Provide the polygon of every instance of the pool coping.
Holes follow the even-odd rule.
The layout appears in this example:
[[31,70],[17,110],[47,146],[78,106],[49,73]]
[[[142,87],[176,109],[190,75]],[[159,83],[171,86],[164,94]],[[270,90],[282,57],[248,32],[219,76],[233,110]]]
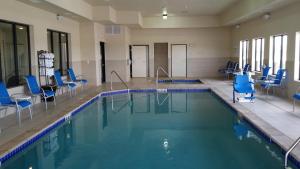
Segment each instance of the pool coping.
[[[137,89],[129,89],[109,91],[103,91],[89,99],[64,115],[26,139],[10,149],[0,155],[0,167],[7,161],[15,156],[37,141],[42,137],[50,132],[65,122],[69,120],[83,109],[89,105],[93,103],[100,98],[109,96],[130,93],[134,93],[157,92],[205,92],[210,91],[227,106],[232,109],[234,113],[241,115],[244,120],[252,127],[266,140],[270,143],[276,145],[280,149],[282,153],[286,152],[290,145],[283,144],[280,140],[285,139],[291,139],[273,127],[265,121],[256,116],[255,114],[250,111],[245,109],[241,104],[234,104],[231,99],[225,99],[229,97],[221,91],[216,88],[206,87],[204,88],[171,88],[159,89],[155,88]],[[300,153],[296,153],[292,152],[289,157],[289,160],[300,169]]]

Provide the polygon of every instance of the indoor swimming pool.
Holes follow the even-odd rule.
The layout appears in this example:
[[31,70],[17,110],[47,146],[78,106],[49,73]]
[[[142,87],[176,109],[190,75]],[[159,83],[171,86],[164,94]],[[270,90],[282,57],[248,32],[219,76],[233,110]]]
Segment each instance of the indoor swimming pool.
[[2,169],[172,169],[225,169],[282,169],[284,158],[280,148],[273,143],[269,143],[259,132],[241,118],[217,96],[211,91],[175,91],[166,93],[146,92],[140,92],[102,97],[95,100],[76,115],[69,119],[20,153],[2,164]]

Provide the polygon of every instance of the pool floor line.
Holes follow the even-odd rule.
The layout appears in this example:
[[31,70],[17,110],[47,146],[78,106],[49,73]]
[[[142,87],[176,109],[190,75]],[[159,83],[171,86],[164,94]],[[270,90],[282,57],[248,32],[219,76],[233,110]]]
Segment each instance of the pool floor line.
[[[0,156],[0,167],[4,163],[18,154],[37,141],[42,137],[50,132],[54,129],[63,124],[64,122],[69,120],[87,106],[91,104],[100,98],[115,95],[123,94],[127,92],[131,93],[144,92],[158,92],[158,89],[148,88],[144,89],[137,89],[106,91],[101,92],[84,103],[81,104],[71,111],[65,114],[64,116],[60,117],[54,122],[34,134],[18,144]],[[254,129],[266,139],[269,138],[270,142],[275,144],[277,146],[284,152],[287,150],[279,141],[275,139],[266,131],[262,127],[257,124],[250,118],[246,115],[250,112],[245,112],[245,108],[238,104],[232,104],[232,100],[226,99],[225,95],[217,89],[213,88],[166,88],[167,92],[195,92],[210,91],[214,94],[225,103],[225,105],[233,109],[236,113],[241,115],[245,119],[247,123],[254,127]],[[295,164],[300,169],[300,163],[298,159],[296,154],[291,153],[289,160]]]

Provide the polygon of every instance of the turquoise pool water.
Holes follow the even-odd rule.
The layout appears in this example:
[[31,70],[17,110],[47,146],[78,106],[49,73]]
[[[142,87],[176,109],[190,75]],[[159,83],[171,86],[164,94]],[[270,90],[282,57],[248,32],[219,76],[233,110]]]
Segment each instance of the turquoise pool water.
[[3,164],[2,169],[283,169],[283,155],[275,145],[267,142],[241,119],[234,114],[231,109],[209,92],[193,93],[180,92],[181,93],[136,93],[129,95],[118,95],[111,97],[102,98],[87,107],[72,119],[50,133],[18,155]]

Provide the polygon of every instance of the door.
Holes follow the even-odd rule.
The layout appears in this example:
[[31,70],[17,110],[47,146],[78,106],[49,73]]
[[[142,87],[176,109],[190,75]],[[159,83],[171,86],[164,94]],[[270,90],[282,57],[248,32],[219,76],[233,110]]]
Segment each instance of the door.
[[105,65],[105,44],[104,42],[100,42],[100,46],[101,60],[101,82],[104,83],[106,82],[106,72],[105,68],[106,70]]
[[172,67],[172,77],[186,77],[187,75],[187,45],[185,44],[172,44],[171,47],[172,55],[171,53],[172,59],[171,57]]
[[132,48],[132,77],[148,77],[148,46],[146,45],[133,45]]
[[[158,68],[158,67],[162,67],[167,73],[168,71],[168,43],[154,43],[154,72],[156,78],[156,72]],[[166,77],[169,75],[167,75],[161,71],[160,70],[158,76],[161,77]]]

